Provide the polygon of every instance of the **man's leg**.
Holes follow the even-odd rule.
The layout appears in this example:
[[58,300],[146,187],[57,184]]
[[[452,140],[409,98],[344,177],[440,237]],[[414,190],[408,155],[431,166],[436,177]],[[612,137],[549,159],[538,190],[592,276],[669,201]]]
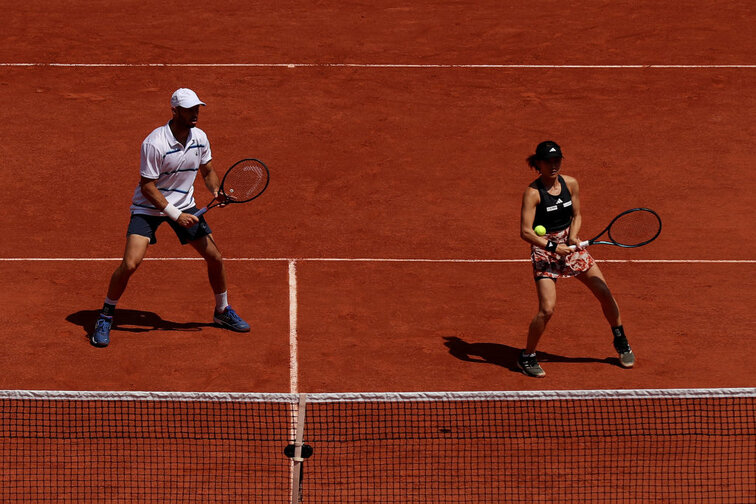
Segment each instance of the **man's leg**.
[[250,326],[228,305],[227,283],[225,269],[222,256],[211,234],[209,234],[191,242],[192,247],[205,259],[207,265],[208,277],[215,296],[216,305],[214,313],[214,322],[225,328],[240,332],[246,332],[250,330]]
[[106,299],[96,324],[95,329],[90,338],[92,344],[99,347],[104,347],[108,345],[110,340],[109,335],[115,309],[117,303],[127,286],[129,279],[138,268],[146,254],[150,241],[148,237],[132,234],[127,236],[124,254],[122,261],[111,276]]

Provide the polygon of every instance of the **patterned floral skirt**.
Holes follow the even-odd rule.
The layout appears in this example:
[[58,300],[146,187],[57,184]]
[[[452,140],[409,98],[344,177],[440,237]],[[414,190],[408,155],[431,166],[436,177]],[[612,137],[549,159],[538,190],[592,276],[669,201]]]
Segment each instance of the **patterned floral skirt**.
[[[557,279],[561,277],[569,277],[578,275],[588,270],[594,265],[595,261],[586,249],[576,251],[565,256],[561,256],[555,253],[546,251],[545,249],[532,245],[531,248],[531,260],[533,265],[534,277],[537,280],[542,278]],[[548,234],[544,237],[553,242],[560,243],[567,243],[569,232],[569,228],[564,230]]]

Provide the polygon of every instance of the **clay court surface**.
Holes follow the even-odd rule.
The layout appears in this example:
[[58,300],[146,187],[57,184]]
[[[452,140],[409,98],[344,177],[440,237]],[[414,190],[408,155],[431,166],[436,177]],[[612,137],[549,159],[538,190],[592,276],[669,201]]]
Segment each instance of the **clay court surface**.
[[[684,388],[753,387],[756,236],[751,215],[756,199],[751,187],[756,108],[753,31],[756,12],[749,2],[698,2],[686,9],[656,2],[577,2],[568,9],[559,2],[505,6],[505,2],[346,3],[336,7],[311,2],[226,2],[223,7],[187,6],[171,1],[148,9],[134,1],[107,7],[91,2],[57,3],[33,1],[7,9],[0,39],[1,167],[5,187],[0,196],[0,344],[1,389],[300,392]],[[233,334],[212,326],[213,299],[203,263],[165,227],[119,304],[110,347],[97,350],[87,339],[123,250],[130,198],[138,181],[139,147],[146,134],[170,118],[169,97],[177,87],[192,87],[206,103],[198,123],[210,136],[215,168],[221,172],[242,157],[259,157],[271,168],[271,185],[262,198],[248,205],[213,210],[206,216],[227,262],[231,305],[254,326],[250,334]],[[523,161],[539,141],[558,140],[566,153],[562,171],[580,180],[584,240],[597,233],[619,211],[638,206],[653,208],[663,217],[664,231],[654,243],[632,251],[597,245],[592,249],[618,301],[638,363],[632,371],[619,368],[598,304],[577,280],[560,280],[557,312],[538,349],[548,378],[533,380],[516,371],[515,359],[537,305],[526,245],[518,236],[521,193],[534,176]],[[207,203],[206,190],[197,182],[198,201]]]

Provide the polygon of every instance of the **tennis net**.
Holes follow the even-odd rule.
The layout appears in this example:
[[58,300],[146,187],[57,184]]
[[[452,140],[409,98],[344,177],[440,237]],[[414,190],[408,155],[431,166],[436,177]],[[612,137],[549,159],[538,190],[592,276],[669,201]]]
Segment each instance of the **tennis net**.
[[588,502],[756,502],[756,388],[662,390],[335,394],[252,394],[0,391],[0,502],[162,502],[379,503]]

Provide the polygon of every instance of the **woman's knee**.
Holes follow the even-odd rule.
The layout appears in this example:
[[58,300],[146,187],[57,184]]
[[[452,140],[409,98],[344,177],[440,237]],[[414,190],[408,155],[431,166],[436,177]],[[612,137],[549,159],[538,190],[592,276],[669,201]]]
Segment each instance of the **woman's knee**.
[[598,298],[601,303],[610,303],[614,302],[613,295],[608,285],[602,280],[601,280],[594,283],[593,291],[594,295]]

